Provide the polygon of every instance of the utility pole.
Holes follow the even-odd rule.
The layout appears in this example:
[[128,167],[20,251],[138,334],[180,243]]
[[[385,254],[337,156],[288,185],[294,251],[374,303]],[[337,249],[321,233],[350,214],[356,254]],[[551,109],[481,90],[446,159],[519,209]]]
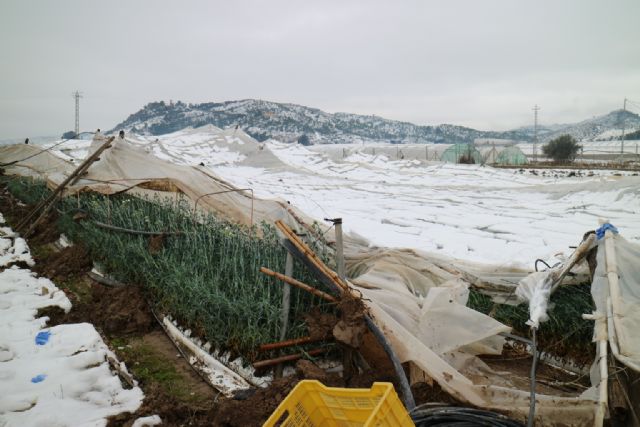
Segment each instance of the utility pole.
[[533,152],[533,159],[534,163],[537,162],[537,154],[538,132],[538,112],[541,108],[536,104],[533,109],[534,113],[534,131]]
[[620,161],[622,164],[624,161],[624,150],[625,130],[625,118],[624,116],[626,112],[626,108],[627,100],[625,97],[623,104],[623,110],[621,118],[622,124],[621,144],[621,148]]
[[72,95],[75,99],[75,137],[78,138],[79,134],[79,101],[81,97],[82,99],[82,93],[78,91],[75,91]]

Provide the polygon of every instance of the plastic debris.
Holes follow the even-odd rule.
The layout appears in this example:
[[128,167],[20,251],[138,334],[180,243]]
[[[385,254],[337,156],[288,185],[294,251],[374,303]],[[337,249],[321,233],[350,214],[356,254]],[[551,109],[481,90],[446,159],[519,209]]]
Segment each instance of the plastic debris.
[[48,342],[51,335],[50,331],[41,331],[36,335],[35,340],[36,345],[40,345],[40,346],[44,345]]
[[604,237],[607,230],[611,230],[614,234],[618,234],[618,230],[616,227],[609,223],[605,223],[596,230],[596,235],[598,240],[602,239]]
[[46,374],[39,374],[32,378],[31,381],[33,383],[39,383],[45,380],[47,376]]

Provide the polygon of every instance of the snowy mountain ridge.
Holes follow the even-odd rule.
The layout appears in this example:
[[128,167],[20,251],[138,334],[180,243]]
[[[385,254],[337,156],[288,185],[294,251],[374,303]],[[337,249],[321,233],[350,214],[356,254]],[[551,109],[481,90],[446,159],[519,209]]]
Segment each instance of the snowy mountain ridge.
[[[503,139],[517,141],[533,141],[533,127],[525,127],[509,131],[481,131],[466,127],[448,124],[428,126],[386,119],[376,116],[341,113],[328,113],[319,109],[293,104],[250,99],[215,103],[187,104],[179,101],[175,103],[151,102],[114,127],[113,131],[122,129],[145,135],[157,135],[169,133],[188,127],[196,127],[211,124],[221,128],[238,126],[258,140],[274,139],[286,142],[299,141],[310,144],[375,142],[396,143],[459,143],[472,142],[477,139]],[[627,132],[640,128],[640,116],[634,113],[617,110],[606,115],[587,120],[576,124],[545,126],[538,127],[538,135],[541,142],[547,141],[561,134],[568,133],[579,139],[596,139],[603,134],[609,138],[621,124],[623,116]]]

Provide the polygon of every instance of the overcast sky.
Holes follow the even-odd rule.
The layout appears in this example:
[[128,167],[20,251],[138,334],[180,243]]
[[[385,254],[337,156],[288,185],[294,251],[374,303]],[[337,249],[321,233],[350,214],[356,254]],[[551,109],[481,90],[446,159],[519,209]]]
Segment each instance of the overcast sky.
[[568,0],[520,1],[514,0],[346,1],[170,1],[166,0],[132,1],[2,1],[0,9],[0,138],[55,135],[74,128],[74,90],[81,90],[81,130],[109,129],[152,100],[203,102],[254,98],[314,106],[329,112],[354,112],[425,124],[452,123],[487,130],[499,130],[531,124],[533,104],[541,105],[541,123],[573,122],[621,108],[624,96],[640,102],[640,0]]

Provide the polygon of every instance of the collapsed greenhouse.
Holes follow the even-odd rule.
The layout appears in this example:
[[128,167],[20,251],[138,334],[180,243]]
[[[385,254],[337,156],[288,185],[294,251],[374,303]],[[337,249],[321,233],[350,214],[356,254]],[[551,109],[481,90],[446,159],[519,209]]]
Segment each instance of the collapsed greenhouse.
[[[413,250],[373,248],[360,237],[345,234],[342,248],[335,227],[327,230],[285,201],[256,198],[251,189],[233,186],[203,166],[178,165],[153,156],[153,142],[114,138],[94,140],[86,156],[97,153],[96,160],[78,173],[78,160],[64,159],[38,147],[21,145],[0,147],[0,158],[7,173],[21,177],[9,180],[8,188],[26,203],[41,208],[29,221],[37,221],[43,209],[56,209],[61,215],[60,226],[71,240],[87,242],[104,275],[124,283],[143,283],[153,296],[158,311],[170,323],[201,333],[196,342],[209,342],[199,363],[204,364],[214,356],[215,374],[230,380],[211,379],[213,385],[230,396],[239,388],[267,386],[274,376],[263,362],[281,358],[281,351],[261,352],[257,350],[265,344],[297,339],[302,354],[335,356],[344,348],[357,349],[370,365],[370,346],[362,344],[375,337],[391,346],[389,357],[403,366],[395,370],[404,404],[411,410],[414,401],[407,383],[434,383],[460,403],[500,412],[520,420],[526,419],[531,407],[530,390],[516,385],[511,374],[491,365],[491,361],[480,356],[500,356],[514,328],[487,314],[519,310],[513,297],[518,281],[523,297],[532,301],[531,308],[544,321],[549,293],[574,292],[576,288],[560,287],[560,283],[579,282],[593,274],[595,337],[600,350],[590,387],[573,393],[551,385],[535,395],[535,418],[543,424],[590,425],[601,423],[610,405],[607,396],[607,362],[635,376],[640,369],[640,341],[633,335],[639,322],[638,247],[625,241],[613,228],[602,228],[599,239],[585,238],[581,255],[597,253],[597,267],[592,273],[568,274],[569,262],[526,282],[527,272],[517,269],[489,267]],[[218,135],[233,136],[246,162],[262,165],[277,161],[271,152],[242,132],[224,130]],[[460,144],[449,147],[442,155],[442,161],[482,163],[482,154],[471,145]],[[315,337],[309,318],[326,312],[338,316],[331,330]],[[275,280],[281,270],[290,284],[294,280],[317,289],[315,293],[293,286],[290,295]],[[162,244],[152,251],[148,236],[161,236]],[[520,328],[532,318],[525,308]],[[26,235],[34,225],[25,220],[22,229]],[[344,249],[344,275],[337,254]],[[609,344],[614,358],[603,359]],[[587,322],[576,312],[574,322]],[[634,412],[633,397],[626,410]]]

